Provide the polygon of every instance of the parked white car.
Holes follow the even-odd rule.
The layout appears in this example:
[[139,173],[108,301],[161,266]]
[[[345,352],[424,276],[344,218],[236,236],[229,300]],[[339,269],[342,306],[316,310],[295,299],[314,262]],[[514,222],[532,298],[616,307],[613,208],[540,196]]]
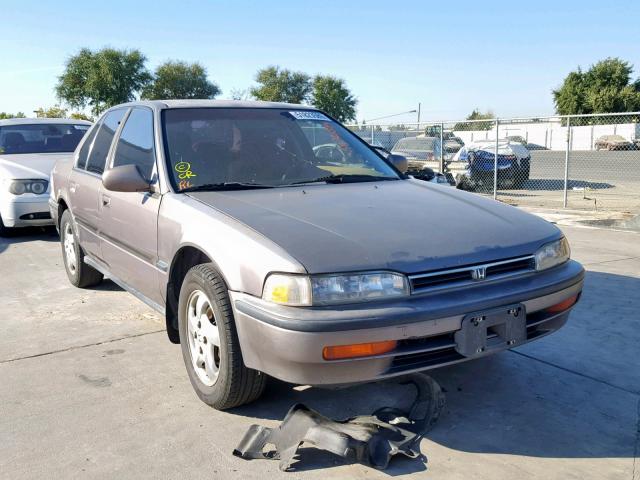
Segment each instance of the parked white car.
[[[485,140],[470,143],[462,147],[453,157],[448,166],[454,177],[458,188],[465,189],[473,189],[480,186],[492,186],[494,180],[496,140]],[[506,139],[498,139],[497,175],[499,187],[522,187],[529,178],[530,172],[530,153],[525,146],[518,142],[513,142]]]
[[66,119],[38,119],[16,118],[14,119],[0,120],[0,235],[6,235],[10,228],[19,227],[53,225],[48,206],[50,172],[58,159],[72,155],[77,145],[91,125],[89,121]]

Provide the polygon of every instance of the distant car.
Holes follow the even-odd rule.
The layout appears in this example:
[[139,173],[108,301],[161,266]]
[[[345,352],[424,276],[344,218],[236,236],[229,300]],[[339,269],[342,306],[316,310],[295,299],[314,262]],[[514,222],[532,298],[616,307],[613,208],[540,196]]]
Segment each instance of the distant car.
[[[452,170],[457,172],[455,178],[456,186],[461,189],[473,189],[480,186],[492,186],[494,181],[495,159],[495,140],[484,140],[470,143],[466,145],[455,155],[450,163]],[[498,142],[498,187],[520,187],[529,179],[530,171],[530,153],[522,144],[513,142],[501,138]],[[461,163],[463,164],[461,168],[455,168]]]
[[626,140],[623,136],[619,135],[602,135],[595,143],[595,149],[598,150],[636,150],[636,145],[630,141]]
[[[408,169],[407,173],[417,178],[421,177],[425,169],[439,170],[441,146],[439,137],[417,136],[403,138],[397,141],[391,151],[394,154],[405,156],[408,161]],[[450,160],[453,155],[445,152],[443,156],[444,161]]]
[[14,119],[0,120],[0,235],[5,235],[14,227],[53,225],[48,206],[49,182],[50,173],[57,160],[65,156],[70,157],[91,123],[86,121],[66,119],[37,119],[18,118]]

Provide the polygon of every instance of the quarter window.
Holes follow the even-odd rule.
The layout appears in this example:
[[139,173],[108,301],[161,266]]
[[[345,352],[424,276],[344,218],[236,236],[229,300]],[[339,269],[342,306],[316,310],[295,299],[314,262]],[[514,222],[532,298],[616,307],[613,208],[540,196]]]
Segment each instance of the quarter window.
[[110,112],[105,116],[97,134],[86,165],[86,170],[93,173],[102,174],[104,170],[107,156],[118,126],[124,115],[125,109],[118,109]]
[[150,110],[137,108],[132,110],[123,128],[117,144],[113,165],[113,167],[132,164],[137,166],[141,174],[145,179],[150,180],[152,175],[155,161],[153,146],[154,141],[153,132],[153,117]]
[[94,139],[101,125],[96,125],[96,127],[91,131],[86,139],[83,144],[79,152],[78,157],[77,168],[85,169],[89,150]]

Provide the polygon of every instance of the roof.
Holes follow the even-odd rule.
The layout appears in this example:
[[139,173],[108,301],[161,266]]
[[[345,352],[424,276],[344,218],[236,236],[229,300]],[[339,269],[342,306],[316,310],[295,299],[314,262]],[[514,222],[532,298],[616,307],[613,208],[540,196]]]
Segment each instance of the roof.
[[0,120],[0,126],[14,125],[35,124],[63,124],[92,125],[92,122],[81,120],[65,118],[13,118],[9,119]]
[[136,101],[127,103],[119,106],[123,106],[144,105],[159,109],[172,108],[268,108],[295,109],[315,110],[315,107],[306,105],[275,102],[253,101],[225,100],[182,99],[184,100],[166,100]]

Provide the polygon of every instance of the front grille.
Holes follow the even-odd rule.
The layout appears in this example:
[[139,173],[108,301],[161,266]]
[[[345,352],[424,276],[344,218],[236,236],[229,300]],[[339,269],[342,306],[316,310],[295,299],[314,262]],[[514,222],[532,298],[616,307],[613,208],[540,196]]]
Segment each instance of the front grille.
[[534,256],[526,256],[483,264],[473,265],[454,269],[450,269],[413,275],[409,277],[411,285],[412,293],[422,293],[437,289],[458,287],[471,284],[476,284],[488,280],[495,280],[508,277],[525,274],[535,270],[535,265]]

